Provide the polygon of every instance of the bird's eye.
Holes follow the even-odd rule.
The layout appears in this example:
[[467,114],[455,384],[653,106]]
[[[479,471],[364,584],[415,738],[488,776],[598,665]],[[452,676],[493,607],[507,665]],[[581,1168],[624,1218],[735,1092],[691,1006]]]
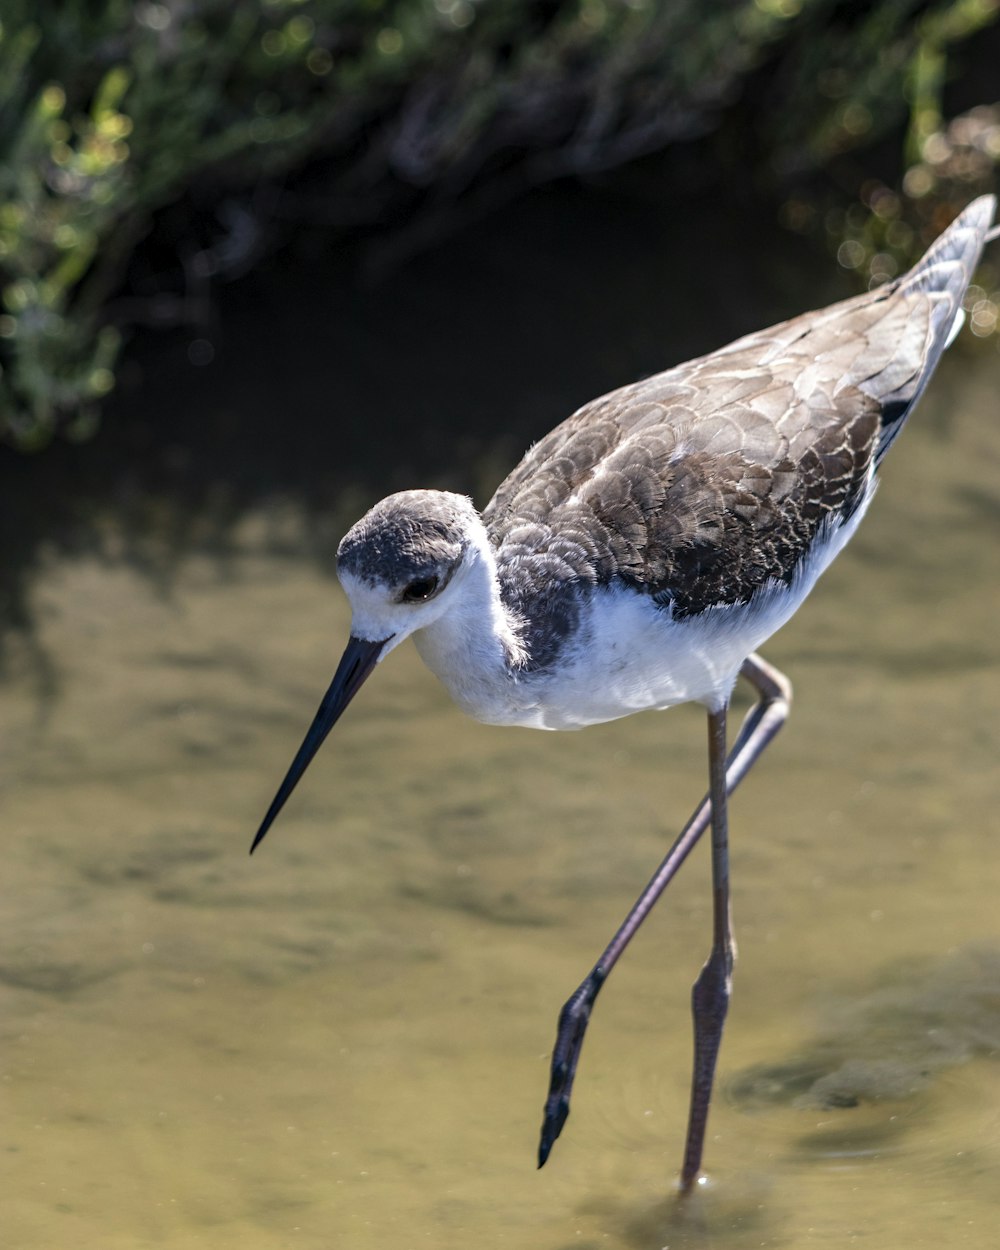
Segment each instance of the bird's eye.
[[414,580],[406,586],[401,595],[401,601],[409,603],[414,603],[428,600],[436,591],[440,582],[437,577]]

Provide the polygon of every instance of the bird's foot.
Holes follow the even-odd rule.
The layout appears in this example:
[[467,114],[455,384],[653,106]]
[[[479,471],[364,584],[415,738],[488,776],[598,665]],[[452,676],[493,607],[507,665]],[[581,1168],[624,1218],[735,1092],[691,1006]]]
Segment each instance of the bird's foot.
[[556,1140],[560,1134],[570,1111],[570,1096],[586,1029],[594,1002],[606,975],[599,964],[564,1005],[560,1013],[555,1045],[553,1049],[549,1090],[545,1105],[538,1156],[538,1167],[544,1165]]

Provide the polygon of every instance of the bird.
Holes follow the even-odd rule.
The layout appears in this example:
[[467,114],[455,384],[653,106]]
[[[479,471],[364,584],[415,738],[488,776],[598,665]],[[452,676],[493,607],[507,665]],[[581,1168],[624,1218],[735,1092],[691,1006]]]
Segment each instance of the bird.
[[[259,845],[329,732],[377,665],[408,637],[463,711],[485,723],[565,731],[693,701],[704,705],[708,729],[708,791],[605,949],[559,1015],[538,1154],[541,1167],[564,1127],[584,1036],[598,992],[638,928],[703,833],[711,829],[712,931],[708,957],[693,986],[694,1054],[687,1127],[678,1183],[682,1195],[703,1181],[702,1160],[714,1075],[731,992],[735,952],[730,915],[728,798],[789,716],[791,683],[757,651],[796,612],[822,573],[854,534],[872,501],[878,469],[963,321],[962,302],[985,244],[996,238],[994,196],[985,195],[968,204],[910,271],[867,292],[793,318],[588,402],[529,449],[480,514],[465,495],[433,489],[402,490],[378,502],[348,531],[338,547],[338,575],[352,610],[350,638],[328,691],[254,838],[250,853]],[[730,748],[726,710],[741,675],[757,694]]]

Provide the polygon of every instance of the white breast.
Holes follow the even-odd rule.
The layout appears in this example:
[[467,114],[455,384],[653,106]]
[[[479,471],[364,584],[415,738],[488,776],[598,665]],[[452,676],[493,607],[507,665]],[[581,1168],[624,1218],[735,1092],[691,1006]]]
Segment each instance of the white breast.
[[494,595],[492,619],[485,611],[485,593],[467,596],[457,609],[414,637],[421,655],[465,712],[484,723],[548,729],[574,729],[623,717],[642,710],[662,709],[692,700],[717,709],[728,700],[744,660],[795,613],[821,574],[852,536],[874,493],[873,484],[849,521],[823,530],[789,584],[777,580],[764,586],[749,604],[712,607],[696,615],[678,619],[647,595],[622,586],[594,589],[582,605],[576,635],[565,642],[555,665],[538,673],[519,671],[502,662],[501,634],[511,630]]
[[547,729],[572,729],[623,717],[642,710],[662,709],[692,700],[717,709],[728,700],[744,659],[793,616],[821,574],[854,533],[874,492],[870,488],[867,497],[848,522],[823,535],[802,563],[791,585],[775,581],[764,588],[749,605],[713,607],[693,617],[675,620],[667,609],[657,607],[651,598],[623,587],[594,591],[582,616],[577,641],[565,650],[560,662],[552,670],[523,678],[502,703],[471,713],[489,722]]

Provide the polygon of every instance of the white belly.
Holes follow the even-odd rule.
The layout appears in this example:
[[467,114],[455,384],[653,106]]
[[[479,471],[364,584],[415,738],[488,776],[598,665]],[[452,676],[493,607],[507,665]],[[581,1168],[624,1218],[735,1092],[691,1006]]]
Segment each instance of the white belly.
[[549,729],[574,729],[623,717],[642,710],[661,709],[693,700],[718,709],[728,700],[744,660],[793,615],[826,567],[846,544],[863,516],[873,491],[848,522],[824,534],[801,564],[791,585],[776,581],[764,587],[749,605],[713,607],[693,617],[674,619],[669,609],[658,607],[650,597],[622,587],[594,590],[582,607],[576,639],[567,641],[551,669],[520,675],[478,663],[468,646],[460,663],[454,651],[418,637],[418,649],[465,712],[486,723]]
[[597,592],[584,619],[580,642],[559,667],[526,682],[538,702],[513,723],[549,729],[570,729],[623,717],[642,710],[661,709],[696,700],[716,707],[727,700],[745,657],[782,622],[757,619],[755,628],[748,628],[747,610],[718,608],[691,619],[674,620],[648,597],[628,590]]
[[506,722],[548,729],[571,729],[618,718],[643,710],[662,709],[692,700],[717,709],[728,700],[744,660],[793,616],[821,574],[850,538],[862,517],[873,492],[851,518],[814,547],[790,585],[776,581],[763,589],[750,605],[712,607],[696,616],[675,620],[649,598],[624,589],[599,591],[593,595],[579,644],[561,667],[536,678],[538,699],[536,707],[524,707],[525,717]]

